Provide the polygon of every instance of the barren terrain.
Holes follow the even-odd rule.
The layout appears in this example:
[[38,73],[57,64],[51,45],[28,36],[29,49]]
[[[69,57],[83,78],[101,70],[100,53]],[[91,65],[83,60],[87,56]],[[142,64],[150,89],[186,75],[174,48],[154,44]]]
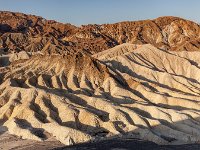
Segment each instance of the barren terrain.
[[[0,148],[5,149],[11,149],[23,144],[19,149],[38,148],[45,149],[90,142],[98,142],[103,140],[122,139],[139,139],[162,145],[198,144],[200,140],[200,76],[200,66],[199,37],[200,27],[196,23],[176,17],[163,17],[152,20],[99,25],[86,25],[79,28],[69,24],[62,24],[35,16],[1,11],[0,22],[0,122],[2,130],[0,138]],[[35,145],[30,148],[26,145]]]

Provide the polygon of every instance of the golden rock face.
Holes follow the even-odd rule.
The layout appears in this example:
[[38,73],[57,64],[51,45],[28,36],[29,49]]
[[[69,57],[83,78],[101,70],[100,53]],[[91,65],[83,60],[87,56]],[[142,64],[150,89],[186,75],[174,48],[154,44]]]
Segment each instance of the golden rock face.
[[0,42],[1,46],[0,67],[0,125],[6,127],[9,133],[31,140],[42,141],[55,137],[59,141],[67,145],[116,137],[137,138],[152,141],[159,144],[172,144],[192,143],[200,141],[199,100],[200,89],[199,68],[199,26],[193,22],[174,17],[164,17],[151,20],[99,25],[86,25],[79,28],[68,24],[63,24],[46,20],[40,17],[17,13],[1,12],[0,19]]

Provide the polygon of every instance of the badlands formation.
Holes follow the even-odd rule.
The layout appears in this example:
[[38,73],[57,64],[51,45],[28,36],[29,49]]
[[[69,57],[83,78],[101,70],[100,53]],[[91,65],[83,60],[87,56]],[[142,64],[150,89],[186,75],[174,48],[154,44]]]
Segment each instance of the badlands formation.
[[200,139],[200,53],[200,42],[199,38],[200,26],[193,22],[175,17],[163,17],[151,20],[98,25],[87,25],[79,27],[47,20],[36,16],[7,12],[0,12],[0,125],[5,128],[9,133],[25,139],[40,141],[45,141],[52,137],[66,145],[116,138],[135,138],[154,142],[158,144],[175,144],[198,143]]

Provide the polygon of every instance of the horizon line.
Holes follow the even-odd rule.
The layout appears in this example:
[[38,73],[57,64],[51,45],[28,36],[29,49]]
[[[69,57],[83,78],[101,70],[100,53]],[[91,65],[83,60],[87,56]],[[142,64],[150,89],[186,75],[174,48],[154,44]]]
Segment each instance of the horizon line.
[[54,19],[53,19],[40,15],[28,13],[16,11],[4,10],[0,10],[0,12],[16,13],[27,15],[30,15],[42,18],[46,20],[53,21],[58,22],[56,23],[68,24],[78,27],[89,25],[98,25],[113,24],[125,22],[136,22],[150,20],[154,20],[160,18],[168,17],[172,17],[181,19],[194,22],[194,23],[198,24],[200,23],[194,20],[185,18],[186,17],[177,16],[167,15],[155,17],[143,19],[133,20],[123,20],[114,22],[100,23],[95,23],[81,24],[77,24],[69,22],[65,22]]

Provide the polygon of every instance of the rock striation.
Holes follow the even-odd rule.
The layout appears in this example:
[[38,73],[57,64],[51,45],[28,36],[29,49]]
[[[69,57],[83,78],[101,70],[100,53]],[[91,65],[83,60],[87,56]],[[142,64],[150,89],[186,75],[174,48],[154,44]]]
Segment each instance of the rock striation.
[[195,143],[200,140],[200,91],[200,80],[199,75],[200,71],[199,33],[199,25],[190,21],[175,17],[163,17],[151,20],[98,25],[86,25],[81,27],[49,21],[37,16],[6,12],[0,12],[0,42],[1,46],[0,67],[0,125],[5,127],[9,133],[25,139],[40,141],[45,141],[53,137],[66,145],[113,138],[136,138],[150,141],[160,144],[172,144]]

